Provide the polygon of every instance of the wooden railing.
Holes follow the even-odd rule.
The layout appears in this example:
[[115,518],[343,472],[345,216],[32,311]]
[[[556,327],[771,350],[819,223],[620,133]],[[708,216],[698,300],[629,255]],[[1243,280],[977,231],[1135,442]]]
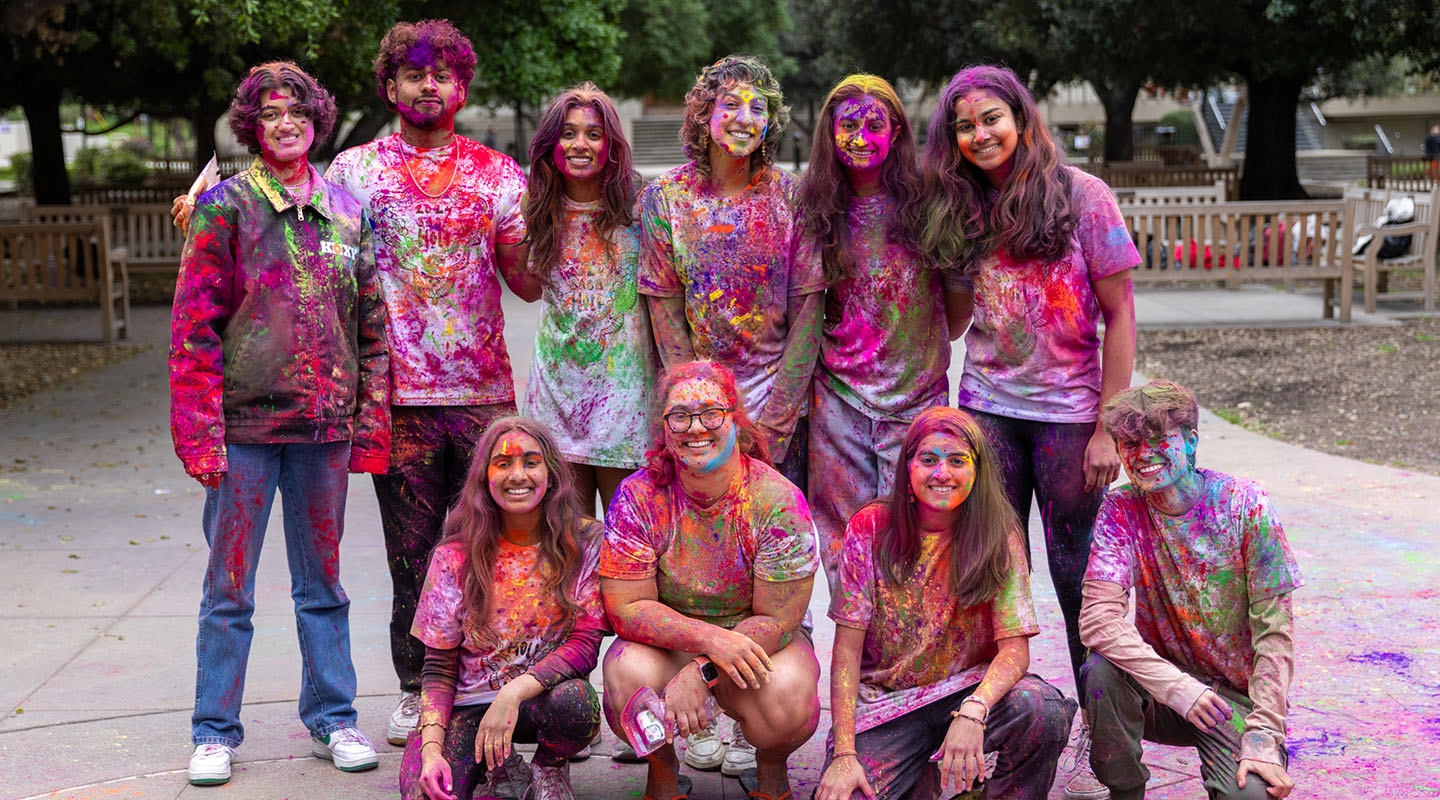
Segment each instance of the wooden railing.
[[107,226],[112,246],[125,248],[128,254],[128,271],[134,273],[154,272],[178,274],[185,236],[171,223],[170,202],[123,205],[31,206],[21,209],[24,222],[46,224],[79,222],[84,223],[101,222]]
[[107,224],[93,219],[88,222],[73,222],[0,225],[0,301],[6,301],[13,307],[22,302],[82,301],[98,303],[101,311],[101,335],[106,343],[129,334],[129,290],[125,248],[112,248]]
[[1370,188],[1386,188],[1414,192],[1425,192],[1440,184],[1440,161],[1419,156],[1388,156],[1368,155],[1366,159],[1366,185]]
[[1235,201],[1238,196],[1239,167],[1163,166],[1156,162],[1113,162],[1099,165],[1093,172],[1114,189],[1126,187],[1204,186],[1224,181],[1227,201]]

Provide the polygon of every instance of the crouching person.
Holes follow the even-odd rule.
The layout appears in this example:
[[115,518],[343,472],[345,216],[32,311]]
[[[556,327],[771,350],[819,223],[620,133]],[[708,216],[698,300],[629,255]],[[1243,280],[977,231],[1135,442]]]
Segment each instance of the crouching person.
[[[1190,390],[1159,380],[1118,394],[1107,404],[1101,419],[1116,441],[1130,484],[1108,494],[1098,515],[1083,593],[1080,633],[1091,654],[1081,670],[1081,698],[1092,724],[1091,766],[1114,800],[1143,798],[1149,771],[1141,762],[1143,740],[1198,748],[1204,785],[1211,799],[1285,797],[1292,790],[1284,744],[1287,693],[1294,666],[1290,593],[1304,583],[1266,493],[1252,481],[1195,467],[1197,406]],[[1135,621],[1126,621],[1128,591],[1136,590]]]
[[[837,624],[831,674],[833,726],[817,800],[867,798],[928,800],[981,786],[981,797],[1042,800],[1048,795],[1077,705],[1029,670],[1029,638],[1039,632],[1032,603],[1026,554],[1018,517],[1004,495],[994,453],[973,417],[955,408],[933,407],[920,413],[904,437],[890,498],[865,506],[849,521],[839,562],[839,587],[828,612]],[[994,754],[994,773],[986,779],[987,754]]]

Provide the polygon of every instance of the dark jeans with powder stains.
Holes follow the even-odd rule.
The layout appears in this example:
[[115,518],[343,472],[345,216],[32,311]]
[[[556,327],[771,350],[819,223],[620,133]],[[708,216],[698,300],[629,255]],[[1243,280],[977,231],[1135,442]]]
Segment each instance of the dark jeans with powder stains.
[[475,444],[494,420],[517,413],[513,402],[479,406],[392,406],[391,459],[388,474],[373,476],[380,512],[393,591],[389,631],[392,659],[402,691],[418,693],[426,646],[409,634],[432,550],[440,538],[446,514],[460,492],[473,455]]
[[[1111,800],[1142,800],[1151,771],[1142,762],[1142,739],[1168,745],[1197,747],[1203,784],[1211,800],[1267,800],[1267,783],[1254,773],[1248,774],[1245,788],[1238,787],[1235,776],[1239,765],[1240,731],[1232,724],[1221,724],[1211,731],[1202,731],[1172,709],[1152,697],[1131,676],[1097,653],[1092,654],[1081,669],[1081,695],[1092,727],[1090,762],[1097,778],[1111,790]],[[1224,685],[1211,685],[1242,719],[1254,708],[1248,697]]]
[[[985,753],[997,753],[993,774],[980,784],[982,797],[1009,800],[1044,800],[1055,780],[1058,761],[1068,739],[1077,703],[1034,674],[1024,676],[989,712],[983,747]],[[941,796],[938,767],[928,759],[940,746],[962,702],[977,688],[977,684],[855,736],[857,757],[879,800],[924,800]],[[824,771],[833,759],[833,732],[827,744]]]
[[1078,620],[1082,600],[1081,589],[1090,554],[1093,525],[1105,491],[1085,491],[1084,454],[1095,429],[1094,423],[1047,423],[1004,417],[966,408],[983,428],[1000,462],[1005,491],[1026,532],[1026,545],[1029,552],[1028,522],[1032,495],[1037,499],[1044,530],[1049,571],[1064,620],[1067,644],[1076,681],[1087,652],[1080,640]]
[[[599,730],[601,714],[597,695],[592,685],[585,679],[572,679],[562,682],[554,688],[520,704],[512,742],[538,744],[531,763],[542,766],[559,767],[588,744]],[[451,767],[454,794],[461,800],[469,800],[475,790],[485,783],[487,772],[483,762],[476,762],[476,738],[479,726],[490,704],[467,706],[458,706],[453,709],[440,752]],[[422,762],[420,750],[422,738],[417,730],[409,735],[400,770],[399,783],[402,798],[406,800],[425,800],[420,781]]]

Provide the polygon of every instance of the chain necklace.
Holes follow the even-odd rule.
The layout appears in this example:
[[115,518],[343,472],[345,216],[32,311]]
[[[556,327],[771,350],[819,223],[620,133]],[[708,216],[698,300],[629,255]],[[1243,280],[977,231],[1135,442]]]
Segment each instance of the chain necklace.
[[423,187],[415,177],[404,154],[399,154],[402,166],[415,187],[425,196],[432,199],[444,196],[453,184],[455,177],[458,172],[458,145],[452,144],[456,149],[451,154],[451,167],[450,176],[444,188],[437,193],[432,194]]

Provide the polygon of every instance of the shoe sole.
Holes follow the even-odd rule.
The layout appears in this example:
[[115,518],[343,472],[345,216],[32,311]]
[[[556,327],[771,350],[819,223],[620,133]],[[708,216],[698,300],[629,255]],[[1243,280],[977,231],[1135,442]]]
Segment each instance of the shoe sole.
[[387,728],[387,737],[386,741],[391,745],[403,747],[407,745],[409,733],[415,729],[409,728],[401,729],[394,727]]
[[229,782],[231,776],[228,774],[223,775],[209,776],[190,776],[188,781],[191,785],[200,786],[207,786],[222,785]]
[[690,756],[690,752],[688,749],[683,760],[686,765],[698,770],[705,771],[712,771],[722,766],[724,758],[724,753],[722,750],[716,757],[711,760],[701,760],[697,757],[694,761]]
[[337,760],[327,747],[320,746],[312,746],[312,755],[323,760],[331,761],[340,771],[349,772],[361,772],[370,770],[378,767],[378,754],[372,758],[349,762]]
[[756,768],[756,763],[753,757],[746,762],[738,765],[728,759],[722,763],[721,772],[725,776],[738,778],[741,773],[747,769],[752,769]]

